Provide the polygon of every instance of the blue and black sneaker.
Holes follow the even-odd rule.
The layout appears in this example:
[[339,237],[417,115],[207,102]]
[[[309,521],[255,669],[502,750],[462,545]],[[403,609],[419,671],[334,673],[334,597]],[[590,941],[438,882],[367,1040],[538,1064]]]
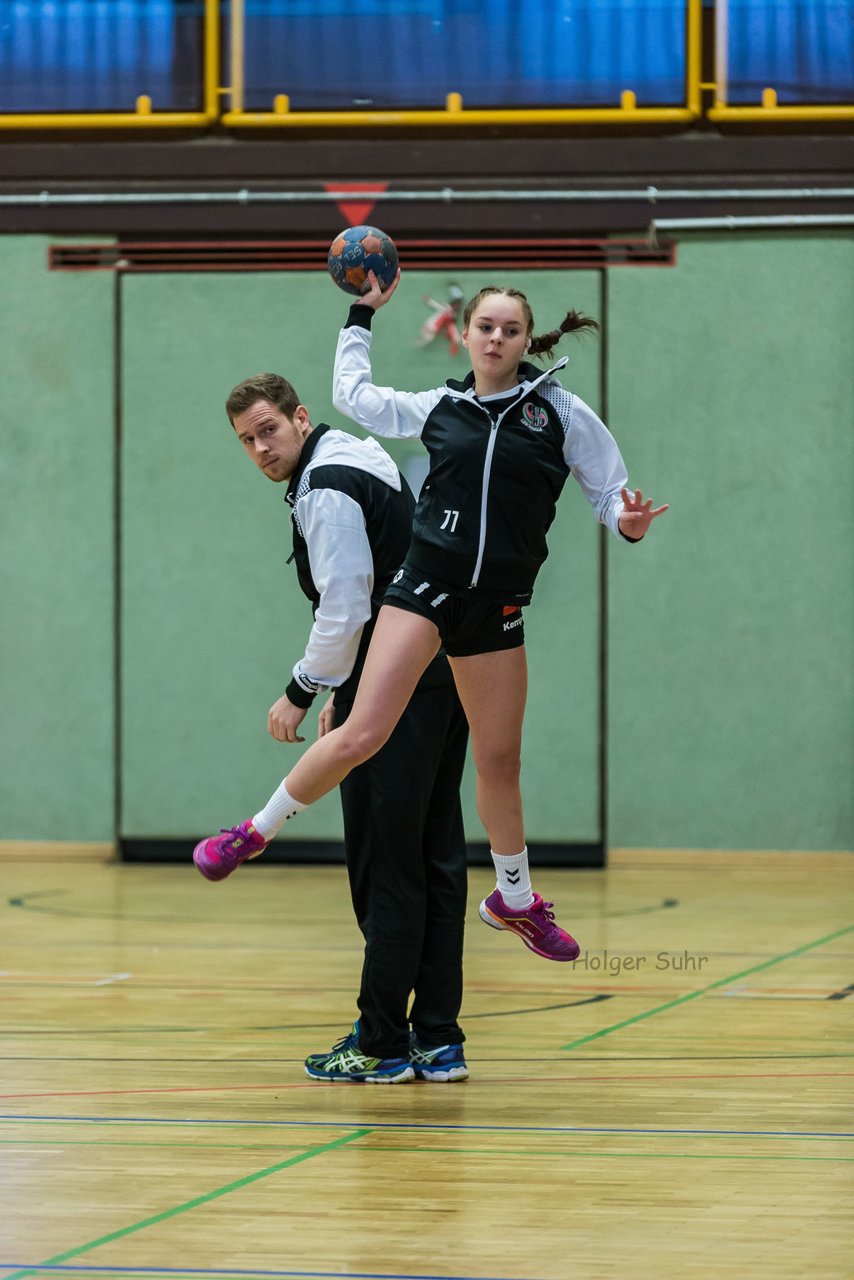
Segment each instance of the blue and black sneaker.
[[454,1045],[448,1044],[434,1047],[423,1045],[418,1039],[414,1032],[410,1032],[410,1062],[417,1078],[433,1082],[453,1082],[468,1079],[469,1073],[463,1054],[462,1045]]
[[330,1081],[381,1083],[393,1084],[411,1081],[415,1076],[415,1071],[406,1057],[381,1059],[367,1055],[361,1051],[358,1039],[358,1021],[350,1033],[337,1043],[329,1053],[309,1055],[305,1062],[306,1073],[314,1079]]

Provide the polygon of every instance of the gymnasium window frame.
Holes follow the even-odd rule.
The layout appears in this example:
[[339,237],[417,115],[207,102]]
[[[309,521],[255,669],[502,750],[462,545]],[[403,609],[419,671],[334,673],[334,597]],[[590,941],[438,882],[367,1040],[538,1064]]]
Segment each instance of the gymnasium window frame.
[[286,91],[275,95],[269,111],[245,110],[245,0],[229,0],[228,69],[231,85],[222,91],[229,101],[229,109],[222,114],[221,124],[232,129],[294,129],[307,128],[352,129],[445,127],[455,129],[470,126],[532,126],[564,124],[638,126],[654,124],[688,124],[701,116],[702,0],[685,0],[685,73],[683,104],[638,108],[636,91],[627,86],[621,91],[619,107],[569,107],[466,108],[462,94],[453,90],[446,94],[444,108],[410,108],[367,110],[293,110]]
[[220,119],[220,27],[219,0],[203,0],[201,62],[201,78],[199,86],[200,109],[195,111],[157,110],[156,101],[151,94],[142,93],[136,97],[134,110],[120,111],[0,112],[0,130],[44,130],[185,129],[207,128]]
[[704,113],[708,119],[717,123],[741,123],[774,125],[778,123],[794,123],[802,121],[821,121],[829,123],[854,120],[854,86],[851,87],[852,103],[780,103],[780,87],[770,83],[765,85],[759,93],[759,101],[754,105],[731,105],[729,101],[730,33],[729,9],[731,0],[714,0],[714,81],[702,87],[713,91],[715,101]]

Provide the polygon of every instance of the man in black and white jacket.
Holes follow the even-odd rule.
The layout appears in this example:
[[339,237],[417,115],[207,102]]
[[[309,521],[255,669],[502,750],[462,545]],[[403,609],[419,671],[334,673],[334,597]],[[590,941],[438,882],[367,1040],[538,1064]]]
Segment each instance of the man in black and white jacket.
[[[462,960],[466,886],[466,855],[459,791],[467,743],[467,725],[445,657],[439,654],[424,674],[401,720],[385,747],[341,782],[346,858],[354,908],[365,942],[357,1024],[332,1051],[308,1057],[305,1070],[314,1078],[396,1083],[416,1077],[442,1082],[467,1077],[458,1017],[462,996]],[[285,691],[269,711],[268,730],[279,742],[302,742],[298,730],[318,692],[333,691],[318,723],[321,735],[348,718],[373,627],[385,590],[407,553],[415,500],[393,461],[377,442],[313,424],[290,383],[277,375],[263,374],[237,385],[227,399],[227,413],[246,452],[273,482],[288,482],[286,500],[292,510],[294,556],[300,587],[311,602],[314,618],[307,644]],[[212,879],[234,868],[210,864],[202,855],[195,864]]]

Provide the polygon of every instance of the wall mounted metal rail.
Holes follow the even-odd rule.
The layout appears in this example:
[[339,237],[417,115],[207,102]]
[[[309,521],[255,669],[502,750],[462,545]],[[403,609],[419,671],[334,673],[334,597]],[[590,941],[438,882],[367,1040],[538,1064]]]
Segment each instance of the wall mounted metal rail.
[[173,204],[256,204],[335,203],[362,199],[370,201],[440,203],[447,204],[473,202],[601,202],[608,201],[643,202],[653,205],[675,201],[800,201],[854,199],[854,187],[736,188],[662,188],[647,186],[628,189],[507,189],[460,189],[449,187],[431,190],[331,190],[279,191],[250,189],[191,191],[76,192],[41,190],[0,195],[0,206],[23,207],[168,205]]
[[654,219],[650,224],[648,234],[649,242],[654,245],[658,231],[730,230],[755,229],[795,229],[828,228],[854,226],[854,214],[821,214],[823,215],[735,216]]

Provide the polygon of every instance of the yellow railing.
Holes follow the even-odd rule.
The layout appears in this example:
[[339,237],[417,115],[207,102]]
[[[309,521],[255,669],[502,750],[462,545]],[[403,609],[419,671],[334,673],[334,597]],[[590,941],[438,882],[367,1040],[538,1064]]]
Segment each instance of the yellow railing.
[[837,121],[854,120],[854,105],[778,105],[777,94],[773,88],[767,87],[762,91],[760,104],[753,106],[731,106],[716,96],[714,104],[705,113],[708,119],[718,122],[745,122],[769,124],[802,121]]

